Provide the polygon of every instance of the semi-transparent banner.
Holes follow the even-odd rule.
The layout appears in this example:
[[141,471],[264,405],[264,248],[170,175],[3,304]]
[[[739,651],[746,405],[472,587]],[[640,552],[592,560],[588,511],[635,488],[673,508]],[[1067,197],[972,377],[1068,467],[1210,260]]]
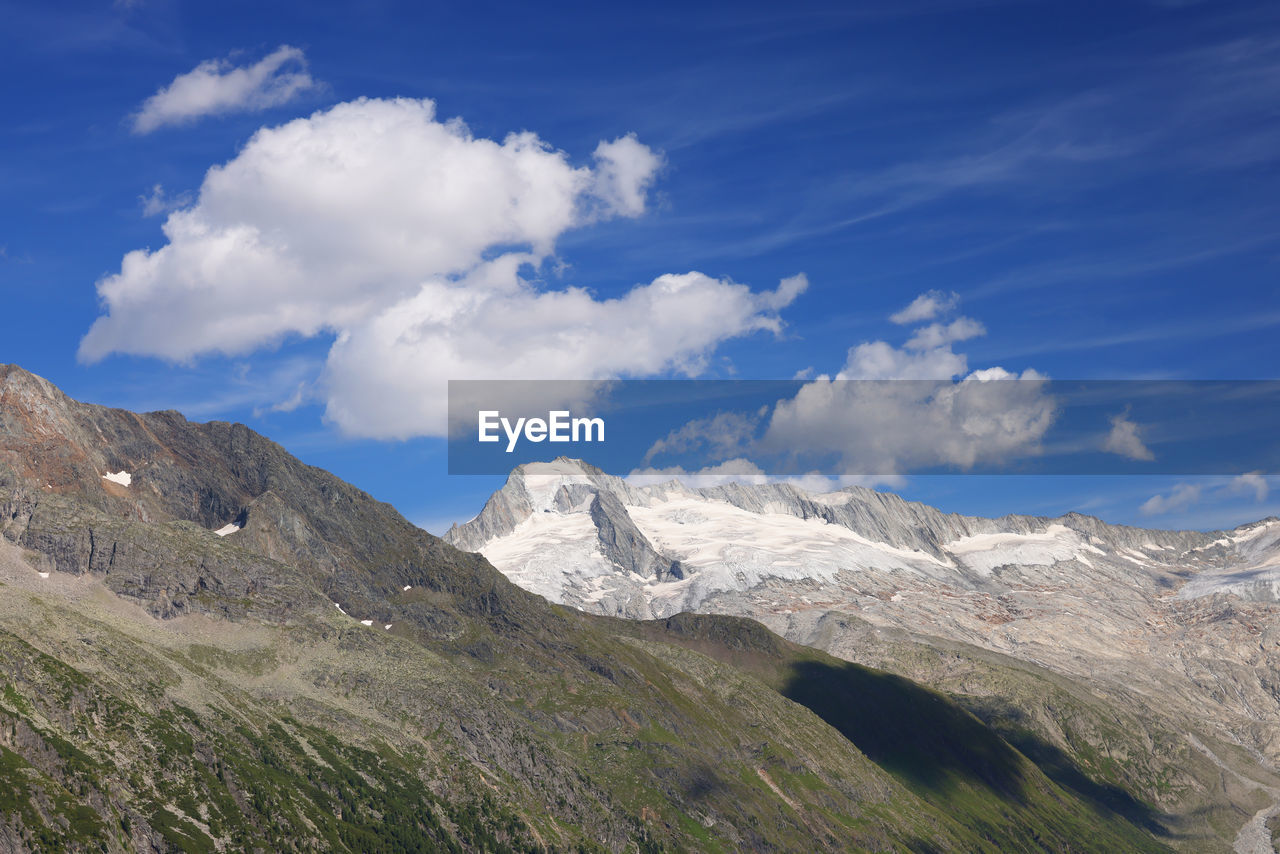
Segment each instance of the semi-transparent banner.
[[748,473],[791,476],[808,474],[884,476],[914,474],[1272,474],[1280,472],[1280,381],[1058,380],[977,376],[961,381],[901,380],[787,380],[450,381],[449,386],[449,470],[451,474],[505,474],[518,464],[568,457],[584,460],[612,474]]

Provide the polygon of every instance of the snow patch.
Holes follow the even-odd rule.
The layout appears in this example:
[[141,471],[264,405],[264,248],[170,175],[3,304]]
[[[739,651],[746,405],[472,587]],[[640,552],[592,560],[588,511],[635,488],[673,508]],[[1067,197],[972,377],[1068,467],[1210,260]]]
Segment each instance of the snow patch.
[[[609,601],[647,601],[656,617],[691,609],[716,592],[752,589],[766,579],[831,581],[841,572],[902,570],[933,578],[954,576],[955,564],[925,552],[874,541],[842,526],[784,513],[755,512],[685,491],[666,493],[647,505],[628,505],[628,512],[638,529],[663,555],[681,561],[687,577],[660,581],[622,572],[601,553],[595,524],[587,512],[535,512],[518,524],[514,530],[483,545],[480,551],[516,585],[552,600],[577,606],[600,605],[607,611]],[[550,489],[539,496],[550,504]]]
[[600,554],[595,527],[590,517],[584,514],[565,515],[538,512],[521,521],[512,532],[483,546],[481,551],[488,560],[518,586],[556,602],[564,602],[565,588],[590,589],[588,579],[603,575],[616,575],[616,568]]
[[574,461],[558,459],[549,463],[534,463],[526,466],[522,478],[524,490],[535,512],[553,509],[555,497],[562,486],[573,484],[592,484],[591,479],[578,463]]
[[233,523],[230,523],[213,532],[220,537],[224,537],[239,531],[241,530],[240,526]]
[[1259,538],[1263,535],[1274,531],[1276,526],[1280,526],[1280,520],[1273,520],[1242,527],[1237,529],[1230,538],[1231,541],[1238,544]]
[[987,574],[1004,565],[1033,566],[1050,566],[1059,561],[1077,559],[1084,544],[1077,532],[1060,524],[1051,524],[1041,533],[995,533],[975,535],[960,538],[943,547],[956,556],[971,570]]
[[373,621],[371,620],[361,620],[361,625],[368,626],[372,627]]
[[40,571],[42,572],[38,572],[39,577],[43,579],[48,579],[50,576],[50,572],[44,571]]
[[127,487],[131,485],[132,475],[124,470],[116,473],[110,473],[102,475],[102,478],[117,484]]

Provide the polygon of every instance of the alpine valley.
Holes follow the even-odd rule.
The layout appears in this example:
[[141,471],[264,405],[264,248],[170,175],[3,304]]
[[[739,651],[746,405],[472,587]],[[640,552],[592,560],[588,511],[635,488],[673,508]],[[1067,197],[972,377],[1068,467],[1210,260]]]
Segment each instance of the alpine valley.
[[1088,516],[975,518],[949,514],[860,486],[818,495],[781,482],[691,489],[676,481],[640,487],[575,460],[517,468],[476,518],[447,532],[446,541],[479,551],[518,585],[587,612],[654,621],[689,611],[751,618],[793,642],[927,685],[976,716],[1060,785],[1128,817],[1166,844],[1187,850],[1273,851],[1280,817],[1276,771],[1280,744],[1280,521],[1273,518],[1225,532],[1163,531],[1114,526]]
[[300,461],[243,425],[190,422],[176,412],[135,413],[79,403],[20,367],[0,366],[0,851],[1066,851],[1269,850],[1277,793],[1276,524],[1211,535],[1116,529],[1087,518],[966,520],[861,489],[813,496],[785,486],[639,489],[571,460],[537,476],[518,470],[479,517],[439,540],[356,488]]

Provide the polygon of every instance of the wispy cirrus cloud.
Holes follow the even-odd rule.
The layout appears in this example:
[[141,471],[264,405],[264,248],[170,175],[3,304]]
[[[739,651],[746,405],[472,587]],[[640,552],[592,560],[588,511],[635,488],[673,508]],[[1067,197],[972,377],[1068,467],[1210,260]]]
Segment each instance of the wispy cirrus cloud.
[[904,325],[933,319],[940,314],[948,312],[956,306],[959,300],[959,295],[953,291],[948,293],[937,290],[931,290],[917,296],[910,304],[899,311],[890,315],[890,321],[895,324]]
[[1256,471],[1236,476],[1228,486],[1229,491],[1235,493],[1252,494],[1257,502],[1264,502],[1270,491],[1268,480]]
[[930,350],[950,344],[967,340],[985,335],[986,329],[980,322],[968,317],[959,317],[949,323],[936,322],[917,329],[905,345],[908,350]]
[[1155,494],[1140,505],[1139,512],[1144,516],[1166,516],[1184,512],[1205,502],[1211,505],[1236,505],[1241,499],[1250,500],[1256,505],[1265,501],[1270,493],[1270,478],[1254,471],[1229,478],[1200,478],[1193,482],[1179,482],[1167,492]]
[[1202,488],[1198,485],[1186,483],[1179,483],[1168,493],[1155,495],[1144,501],[1138,510],[1145,516],[1165,515],[1182,511],[1187,509],[1199,501],[1202,493]]
[[189,205],[193,200],[192,195],[187,192],[181,193],[176,196],[169,195],[161,184],[157,183],[153,185],[150,191],[138,197],[144,216],[149,217],[165,214]]
[[[1079,199],[1147,177],[1163,175],[1173,182],[1193,173],[1256,167],[1280,161],[1280,127],[1267,118],[1280,90],[1280,40],[1256,37],[1215,42],[1194,50],[1171,51],[1101,68],[1081,59],[1072,70],[1078,78],[1095,81],[1053,98],[1043,97],[1005,104],[978,123],[960,122],[889,160],[870,166],[860,162],[842,174],[825,174],[806,211],[772,236],[779,243],[808,239],[912,213],[918,216],[959,196],[1043,200],[1047,190],[1055,200]],[[1172,255],[1192,254],[1185,262],[1194,263],[1200,254],[1214,254],[1221,240],[1183,242]],[[947,89],[955,99],[974,95],[978,84],[960,80]],[[1274,232],[1261,227],[1242,229],[1246,235],[1274,241]],[[1179,266],[1179,261],[1164,260],[1162,266]],[[1117,266],[1135,260],[1117,257]]]
[[132,118],[132,130],[138,134],[146,134],[166,126],[188,124],[204,117],[235,112],[258,112],[287,103],[317,85],[309,72],[303,50],[287,45],[283,45],[256,63],[238,67],[228,59],[213,59],[202,62],[192,70],[180,75],[145,101]]

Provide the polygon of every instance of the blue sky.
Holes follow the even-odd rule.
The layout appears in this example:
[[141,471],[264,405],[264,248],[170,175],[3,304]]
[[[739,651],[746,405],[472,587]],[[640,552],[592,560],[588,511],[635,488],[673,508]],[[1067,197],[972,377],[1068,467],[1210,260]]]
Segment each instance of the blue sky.
[[[997,366],[1065,379],[1272,379],[1280,352],[1280,9],[1273,4],[1218,2],[922,2],[658,5],[626,12],[609,4],[205,4],[105,2],[0,4],[0,63],[7,78],[0,138],[0,358],[42,374],[79,399],[135,409],[178,408],[194,419],[243,420],[310,462],[333,470],[431,529],[471,516],[502,478],[449,478],[433,427],[432,347],[448,333],[461,367],[528,374],[606,362],[617,375],[769,378],[836,373],[849,366],[851,348],[879,341],[900,354],[917,327],[889,321],[922,293],[959,296],[940,322],[970,317],[984,332],[944,343],[971,370]],[[987,514],[1089,511],[1114,522],[1206,528],[1279,514],[1278,490],[1236,489],[1228,479],[911,477],[899,491],[950,510]],[[515,161],[492,153],[509,134],[529,131],[545,144],[526,156],[547,187],[513,191],[506,172],[464,192],[445,220],[414,201],[433,192],[432,163],[470,180]],[[281,252],[298,278],[281,285],[233,240],[210,273],[215,246],[161,230],[183,218],[224,235],[246,223]],[[486,342],[477,319],[455,313],[416,349],[397,349],[399,317],[425,318],[442,301],[478,293],[511,325]],[[378,180],[327,188],[317,166],[334,153],[373,152]],[[468,161],[432,145],[452,116],[466,122]],[[456,228],[467,248],[457,257],[418,253],[432,233]],[[529,223],[476,201],[485,188],[512,194]],[[291,138],[267,131],[297,120],[313,153],[294,164]],[[676,280],[701,298],[691,310],[662,296]],[[122,274],[122,258],[142,249],[156,270]],[[376,121],[393,128],[366,146],[360,129]],[[113,318],[94,346],[80,343],[104,314]],[[343,187],[373,190],[345,213]],[[803,272],[808,289],[784,293],[779,282]],[[568,307],[545,296],[580,287]],[[220,186],[205,183],[210,167],[225,166]],[[499,270],[501,257],[532,262]]]

